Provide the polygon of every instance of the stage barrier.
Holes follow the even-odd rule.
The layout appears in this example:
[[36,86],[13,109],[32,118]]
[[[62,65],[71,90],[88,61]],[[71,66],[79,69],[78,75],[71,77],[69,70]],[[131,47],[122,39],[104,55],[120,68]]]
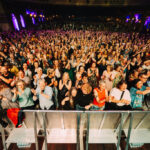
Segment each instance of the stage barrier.
[[[25,115],[25,119],[21,128],[16,128],[10,124],[5,130],[0,124],[1,133],[2,137],[3,149],[6,150],[8,149],[11,143],[16,143],[19,148],[29,147],[34,143],[36,150],[39,150],[38,137],[42,136],[44,139],[42,150],[48,150],[48,144],[53,143],[57,144],[61,143],[65,144],[68,143],[72,144],[76,144],[76,150],[84,150],[84,141],[86,146],[86,150],[88,150],[89,144],[115,144],[117,150],[121,150],[120,144],[121,136],[124,134],[126,138],[126,150],[128,150],[129,146],[132,147],[139,145],[145,144],[146,143],[150,143],[150,111],[84,111],[86,112],[80,111],[60,111],[28,110],[24,110]],[[83,140],[84,135],[86,137],[86,141]],[[8,134],[6,137],[6,131]]]

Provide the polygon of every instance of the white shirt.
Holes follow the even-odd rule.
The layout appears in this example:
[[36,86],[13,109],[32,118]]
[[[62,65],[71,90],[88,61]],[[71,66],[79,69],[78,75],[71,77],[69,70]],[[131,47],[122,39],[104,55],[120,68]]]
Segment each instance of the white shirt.
[[56,68],[55,71],[55,76],[58,78],[62,77],[61,76],[61,74],[58,68]]
[[[119,101],[122,94],[122,91],[117,88],[113,88],[110,92],[110,96],[114,96],[115,100],[118,100]],[[121,99],[127,100],[131,102],[131,98],[129,90],[126,89],[122,98]],[[123,106],[126,104],[122,103],[117,103],[118,106]]]
[[149,66],[143,65],[142,68],[144,69],[148,69],[149,71],[150,67],[150,64]]
[[28,77],[32,78],[32,73],[28,68],[25,72],[25,76],[29,76]]
[[34,81],[33,83],[35,86],[36,84],[38,88],[39,85],[39,81],[40,79],[44,79],[47,75],[46,74],[42,74],[41,78],[39,78],[38,74],[35,75],[37,79],[37,82]]
[[47,86],[46,86],[44,91],[44,95],[45,94],[49,96],[49,99],[44,97],[44,96],[40,94],[40,90],[41,91],[39,86],[36,90],[37,95],[39,99],[40,104],[40,108],[44,110],[46,107],[47,110],[54,104],[52,100],[53,91],[51,87]]

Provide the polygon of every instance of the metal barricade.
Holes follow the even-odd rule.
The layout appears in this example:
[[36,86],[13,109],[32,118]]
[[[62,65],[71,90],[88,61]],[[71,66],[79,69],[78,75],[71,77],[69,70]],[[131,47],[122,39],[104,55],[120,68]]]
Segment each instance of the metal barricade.
[[44,137],[44,142],[42,148],[44,150],[48,149],[47,145],[51,143],[76,144],[76,150],[84,150],[84,135],[86,138],[86,150],[88,150],[89,144],[115,144],[117,150],[121,149],[120,144],[122,133],[124,133],[126,137],[126,150],[128,150],[129,146],[131,147],[135,144],[150,143],[149,139],[150,137],[150,111],[84,111],[86,112],[80,111],[57,111],[35,110],[24,110],[25,115],[25,119],[23,122],[22,128],[14,128],[16,127],[11,128],[8,137],[5,136],[4,128],[0,124],[0,129],[2,137],[3,149],[6,150],[8,149],[11,143],[17,143],[17,145],[21,147],[25,146],[29,146],[34,143],[36,150],[39,150],[38,137],[40,136]]

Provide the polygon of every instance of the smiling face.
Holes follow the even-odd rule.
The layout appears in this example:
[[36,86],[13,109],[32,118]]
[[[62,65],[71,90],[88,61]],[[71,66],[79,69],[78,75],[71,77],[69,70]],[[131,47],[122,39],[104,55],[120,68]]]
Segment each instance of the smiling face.
[[69,75],[66,71],[63,75],[63,80],[67,81],[69,79]]
[[87,76],[83,76],[82,80],[84,84],[87,83],[88,83],[88,77]]
[[104,84],[106,83],[101,83],[100,82],[99,87],[101,91],[104,90],[106,85]]
[[81,80],[81,75],[82,74],[78,73],[76,75],[77,80]]
[[25,76],[23,71],[19,71],[18,74],[18,75],[20,79],[24,78],[24,76]]
[[23,81],[19,81],[16,85],[19,91],[20,90],[24,90],[25,86],[24,87],[24,82]]
[[124,83],[120,86],[120,90],[123,91],[125,91],[127,89],[127,85],[128,84]]
[[37,73],[39,76],[42,76],[43,72],[41,68],[38,68]]
[[95,68],[96,67],[96,63],[92,63],[92,68]]
[[44,80],[40,80],[39,83],[40,90],[43,91],[45,88],[46,84]]
[[108,64],[107,68],[107,72],[110,72],[111,70],[111,68]]
[[23,69],[27,70],[26,69],[28,68],[26,63],[23,64]]
[[38,62],[34,62],[34,67],[36,68],[40,67],[39,66]]
[[147,81],[148,77],[149,76],[142,74],[144,75],[142,75],[138,78],[144,83]]
[[71,93],[74,98],[77,94],[77,90],[75,89],[73,89]]
[[1,73],[4,75],[6,75],[8,71],[6,67],[1,67]]
[[138,81],[140,82],[137,82],[136,87],[139,89],[141,89],[143,85],[142,81]]
[[85,71],[84,68],[85,67],[80,67],[80,70],[78,70],[82,73]]
[[135,78],[138,78],[138,73],[139,75],[138,71],[135,71],[133,75]]

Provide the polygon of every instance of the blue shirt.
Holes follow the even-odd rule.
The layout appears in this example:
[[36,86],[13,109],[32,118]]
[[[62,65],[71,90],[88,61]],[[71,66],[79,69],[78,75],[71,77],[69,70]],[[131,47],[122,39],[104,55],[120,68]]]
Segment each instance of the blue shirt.
[[47,98],[40,93],[41,89],[40,91],[40,87],[37,87],[36,92],[39,99],[40,104],[40,108],[43,109],[45,109],[46,107],[47,110],[54,104],[52,100],[53,91],[51,87],[47,86],[46,85],[44,92],[42,92],[50,97],[48,98]]
[[27,107],[35,105],[34,104],[32,97],[31,90],[30,88],[25,88],[23,93],[20,95],[18,95],[14,98],[13,96],[12,100],[13,102],[18,101],[19,102],[19,106],[22,107]]
[[141,89],[136,89],[138,88],[133,87],[130,89],[131,99],[131,104],[132,108],[135,108],[142,107],[142,103],[144,99],[144,95],[135,93],[138,91],[142,91],[146,90],[146,87],[144,86],[143,85]]

